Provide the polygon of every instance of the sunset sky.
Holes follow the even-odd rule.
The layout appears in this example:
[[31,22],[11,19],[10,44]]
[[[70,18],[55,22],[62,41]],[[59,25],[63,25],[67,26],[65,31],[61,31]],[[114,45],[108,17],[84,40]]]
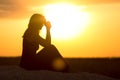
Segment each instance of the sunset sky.
[[[57,47],[61,54],[65,57],[120,57],[120,1],[118,0],[22,0],[24,1],[18,0],[0,0],[0,56],[21,56],[22,52],[22,36],[27,27],[29,20],[32,14],[37,13],[50,16],[59,17],[61,18],[58,22],[62,21],[60,22],[62,23],[55,24],[55,21],[57,22],[57,19],[55,20],[51,17],[49,18],[52,20],[53,26],[57,26],[57,27],[53,27],[52,35],[52,44],[53,44]],[[67,14],[62,10],[69,11],[70,9],[71,16],[69,13],[67,19],[66,18]],[[64,7],[66,5],[68,4],[72,5],[72,7],[68,8]],[[64,5],[63,8],[60,8],[57,6],[61,4],[65,4]],[[48,9],[45,13],[45,6],[48,6]],[[49,7],[51,7],[47,5],[55,5],[54,7],[50,8]],[[74,5],[75,9],[73,11],[71,10]],[[67,21],[73,18],[74,20],[70,22],[69,21]],[[58,36],[56,36],[57,32],[60,32]],[[66,22],[64,23],[65,22],[61,20],[66,20]],[[56,10],[55,7],[59,9]],[[55,16],[55,13],[59,13],[57,14]],[[70,33],[73,31],[75,33]],[[59,27],[62,27],[61,30]],[[68,24],[64,24],[66,23],[70,23]],[[60,11],[60,13],[57,12]],[[58,31],[53,31],[56,30]]]

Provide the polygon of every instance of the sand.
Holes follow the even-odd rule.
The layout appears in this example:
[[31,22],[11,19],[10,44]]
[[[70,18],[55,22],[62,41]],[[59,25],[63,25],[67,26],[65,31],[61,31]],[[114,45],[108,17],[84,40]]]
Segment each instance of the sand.
[[23,69],[18,66],[0,66],[0,80],[119,80],[117,79],[112,78],[105,76],[96,74],[84,72],[70,73],[55,72],[51,71],[44,70],[32,71],[28,71]]

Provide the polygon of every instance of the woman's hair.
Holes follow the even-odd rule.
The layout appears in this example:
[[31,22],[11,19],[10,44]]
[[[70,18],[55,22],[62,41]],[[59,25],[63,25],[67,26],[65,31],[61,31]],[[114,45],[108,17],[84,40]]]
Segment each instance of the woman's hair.
[[35,29],[41,29],[45,21],[45,19],[43,15],[39,14],[33,14],[30,19],[28,26],[28,28]]
[[29,37],[30,38],[36,35],[37,34],[39,34],[38,30],[39,31],[41,29],[45,22],[45,17],[43,15],[39,14],[33,14],[30,19],[27,30],[25,32],[23,36],[24,37]]

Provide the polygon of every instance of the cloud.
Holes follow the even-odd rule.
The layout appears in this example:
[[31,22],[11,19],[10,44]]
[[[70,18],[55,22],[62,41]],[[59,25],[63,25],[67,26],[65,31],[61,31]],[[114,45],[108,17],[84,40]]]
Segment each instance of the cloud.
[[16,13],[23,12],[25,11],[25,6],[20,3],[19,0],[0,0],[0,18],[4,18],[7,17],[5,18],[12,17],[13,17],[14,14],[14,16],[19,14]]
[[116,3],[120,2],[120,0],[22,0],[24,1],[18,0],[0,0],[0,18],[4,18],[7,17],[5,18],[11,17],[15,17],[16,18],[28,15],[30,13],[28,8],[27,7],[42,6],[43,5],[55,3],[62,2],[67,2],[74,3],[80,5],[87,5],[102,4],[112,3]]
[[13,0],[0,0],[0,17],[9,15],[10,13],[15,11],[16,9],[16,4],[14,4]]
[[81,4],[103,4],[112,3],[116,3],[120,2],[120,0],[34,0],[36,1],[32,0],[26,0],[29,2],[34,5],[40,5],[54,3],[63,2],[67,2]]

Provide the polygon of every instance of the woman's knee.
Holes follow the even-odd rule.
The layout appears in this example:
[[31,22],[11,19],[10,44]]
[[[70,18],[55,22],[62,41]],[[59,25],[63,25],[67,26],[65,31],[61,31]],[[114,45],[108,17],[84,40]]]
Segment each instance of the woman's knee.
[[52,44],[49,46],[52,48],[57,48]]
[[52,49],[57,48],[52,44],[50,45],[45,47],[44,49]]

